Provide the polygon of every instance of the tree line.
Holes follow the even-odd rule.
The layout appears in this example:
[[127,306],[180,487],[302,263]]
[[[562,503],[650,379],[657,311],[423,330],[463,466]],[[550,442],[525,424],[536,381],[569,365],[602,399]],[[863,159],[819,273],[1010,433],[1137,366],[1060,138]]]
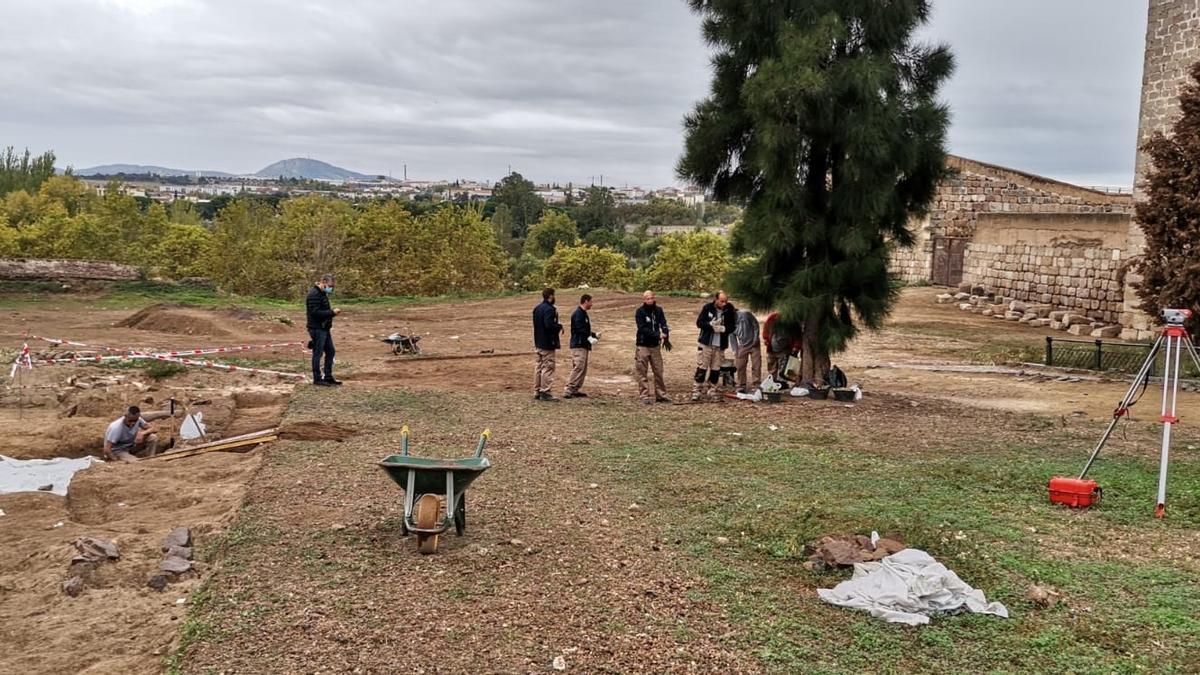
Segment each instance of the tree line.
[[[609,191],[595,187],[582,202],[553,209],[536,196],[532,185],[516,174],[497,186],[497,194],[488,204],[425,203],[388,198],[353,203],[329,196],[241,196],[203,205],[181,200],[165,204],[124,194],[119,183],[112,181],[102,193],[70,175],[55,175],[49,152],[50,169],[17,168],[0,199],[0,256],[109,260],[138,267],[149,276],[169,279],[206,278],[221,290],[236,294],[288,298],[302,291],[316,273],[331,270],[338,275],[340,291],[355,296],[429,296],[586,285],[630,290],[650,286],[666,291],[703,291],[715,289],[731,264],[726,238],[700,231],[662,237],[647,234],[658,223],[684,222],[695,228],[704,222],[696,212],[680,204],[649,204],[624,216]],[[631,232],[626,232],[629,217],[644,218]]]

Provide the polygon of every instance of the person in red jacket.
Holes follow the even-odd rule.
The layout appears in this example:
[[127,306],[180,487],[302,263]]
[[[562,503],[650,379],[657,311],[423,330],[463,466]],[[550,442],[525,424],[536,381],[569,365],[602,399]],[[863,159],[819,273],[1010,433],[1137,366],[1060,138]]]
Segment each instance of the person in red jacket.
[[767,354],[767,372],[778,381],[784,379],[781,372],[786,365],[788,357],[800,354],[802,347],[802,340],[799,336],[793,337],[782,330],[777,330],[776,322],[779,316],[779,312],[771,312],[767,317],[763,325],[762,338]]

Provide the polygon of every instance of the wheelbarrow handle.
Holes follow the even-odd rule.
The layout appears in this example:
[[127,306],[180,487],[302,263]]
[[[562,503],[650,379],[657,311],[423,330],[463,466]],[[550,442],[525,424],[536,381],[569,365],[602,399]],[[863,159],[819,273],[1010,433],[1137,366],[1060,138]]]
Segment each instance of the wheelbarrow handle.
[[408,426],[404,425],[401,430],[402,440],[402,456],[409,456],[409,445],[410,431]]
[[491,433],[490,429],[485,429],[480,435],[475,454],[475,458],[479,459],[482,455],[487,442],[491,438]]

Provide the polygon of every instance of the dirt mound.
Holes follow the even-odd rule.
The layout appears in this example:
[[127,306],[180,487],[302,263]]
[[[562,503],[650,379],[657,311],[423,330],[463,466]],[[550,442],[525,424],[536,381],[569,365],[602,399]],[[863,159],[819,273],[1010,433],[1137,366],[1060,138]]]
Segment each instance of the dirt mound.
[[333,424],[308,421],[310,422],[297,422],[289,423],[281,427],[279,437],[284,440],[309,441],[321,441],[330,440],[341,441],[357,434],[355,430]]
[[157,304],[143,309],[121,321],[116,325],[141,330],[184,335],[227,336],[231,333],[221,326],[212,312],[175,304]]
[[233,397],[238,409],[248,409],[281,406],[286,404],[289,397],[288,392],[271,390],[245,390],[234,392]]

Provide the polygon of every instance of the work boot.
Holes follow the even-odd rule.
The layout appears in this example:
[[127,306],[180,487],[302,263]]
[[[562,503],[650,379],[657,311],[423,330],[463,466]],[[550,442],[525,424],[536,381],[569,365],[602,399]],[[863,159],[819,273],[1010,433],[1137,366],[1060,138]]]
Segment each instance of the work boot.
[[331,385],[338,386],[342,385],[344,383],[341,381],[336,379],[332,376],[328,376],[324,378],[325,382]]
[[695,402],[699,402],[701,399],[701,394],[698,392],[693,392],[691,395],[691,401]]
[[332,383],[322,379],[323,380],[315,380],[313,383],[314,386],[329,387],[337,386]]
[[672,399],[666,396],[659,396],[656,400],[660,403],[666,403],[670,404],[674,402]]
[[537,400],[541,401],[552,402],[558,402],[560,399],[548,393],[542,393],[537,396]]
[[581,391],[578,391],[571,395],[572,398],[589,398],[588,394],[585,393]]

